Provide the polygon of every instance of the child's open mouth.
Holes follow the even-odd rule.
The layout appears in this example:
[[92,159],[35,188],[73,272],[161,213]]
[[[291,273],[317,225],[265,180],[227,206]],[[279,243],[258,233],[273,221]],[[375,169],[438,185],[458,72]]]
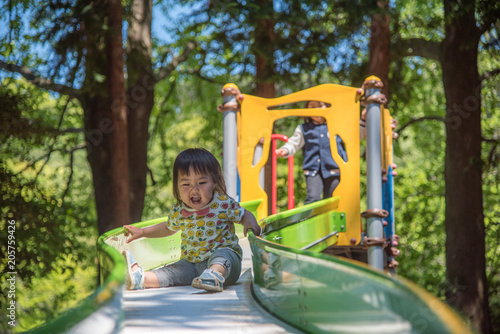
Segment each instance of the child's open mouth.
[[199,205],[201,202],[201,197],[191,197],[191,203],[195,205]]

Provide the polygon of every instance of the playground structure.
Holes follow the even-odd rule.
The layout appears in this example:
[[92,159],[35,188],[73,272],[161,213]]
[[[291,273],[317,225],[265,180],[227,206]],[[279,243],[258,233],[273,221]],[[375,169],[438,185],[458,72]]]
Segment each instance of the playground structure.
[[[254,299],[271,314],[301,331],[309,333],[471,333],[463,319],[447,305],[412,283],[390,274],[396,267],[395,256],[397,256],[393,201],[392,120],[388,110],[383,108],[384,97],[380,93],[380,79],[369,76],[361,89],[330,84],[319,86],[274,99],[266,99],[240,93],[236,85],[230,84],[223,87],[223,105],[218,108],[224,115],[224,152],[223,169],[229,195],[239,199],[243,207],[253,212],[262,228],[262,236],[248,235],[252,256],[253,275],[251,288]],[[287,212],[274,213],[274,208],[268,208],[268,196],[275,198],[275,193],[269,195],[263,190],[262,171],[273,145],[273,138],[287,140],[272,133],[273,123],[278,119],[292,116],[323,116],[327,121],[332,148],[337,135],[343,140],[347,154],[345,162],[334,149],[331,154],[339,166],[341,179],[331,198],[295,208],[290,200]],[[77,309],[41,328],[38,332],[83,332],[110,333],[116,331],[122,319],[120,312],[125,270],[125,264],[120,252],[124,247],[130,249],[143,268],[147,270],[176,261],[180,256],[180,233],[162,239],[141,239],[126,245],[123,229],[119,228],[100,236],[97,245],[102,285]],[[359,130],[360,98],[366,106],[367,210],[360,212],[360,135]],[[296,106],[312,100],[327,103],[326,109],[306,109]],[[149,226],[169,219],[163,217],[134,225],[141,227]]]
[[[272,151],[273,155],[273,174],[275,170],[274,162],[275,138],[280,135],[272,133],[273,125],[276,120],[287,117],[296,116],[302,117],[321,116],[326,119],[330,135],[331,147],[335,147],[335,138],[339,136],[344,144],[348,159],[344,161],[335,149],[331,153],[340,168],[341,181],[332,196],[340,196],[337,210],[344,215],[345,223],[336,235],[323,242],[327,246],[335,245],[335,251],[352,255],[352,250],[362,243],[368,246],[368,260],[372,266],[382,270],[387,265],[393,270],[397,262],[392,258],[398,252],[393,246],[398,241],[394,231],[392,189],[392,118],[387,109],[383,108],[385,97],[380,94],[381,82],[378,78],[371,76],[365,82],[362,89],[330,84],[326,84],[274,99],[266,99],[248,95],[242,95],[235,84],[227,84],[222,91],[224,105],[217,107],[224,115],[224,157],[232,157],[224,160],[224,176],[229,189],[241,188],[239,193],[228,193],[233,197],[240,198],[241,202],[254,201],[261,201],[257,209],[259,220],[275,212],[275,186],[272,187],[273,205],[272,211],[267,208],[268,199],[262,179],[262,170],[267,161],[267,155],[260,153]],[[360,209],[360,138],[359,127],[360,109],[359,105],[360,99],[365,99],[367,124],[367,210],[361,214]],[[319,101],[325,103],[326,108],[318,109],[310,109],[299,107],[307,101]],[[361,217],[366,217],[368,236],[363,240]],[[293,180],[291,180],[289,169],[288,192],[293,194]],[[384,246],[390,254],[388,263],[384,263]],[[383,185],[382,170],[388,181]],[[318,236],[327,236],[326,231],[321,231]],[[237,166],[231,159],[237,157]],[[241,185],[236,186],[238,175]],[[238,99],[242,105],[239,112]],[[237,127],[237,137],[233,134]]]

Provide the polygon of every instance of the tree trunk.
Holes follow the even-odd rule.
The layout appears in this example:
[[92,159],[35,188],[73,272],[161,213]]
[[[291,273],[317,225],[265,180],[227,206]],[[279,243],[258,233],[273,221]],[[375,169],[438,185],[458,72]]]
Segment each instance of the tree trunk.
[[130,204],[129,195],[128,146],[126,104],[124,77],[124,58],[122,36],[122,8],[120,0],[108,0],[107,6],[108,12],[108,21],[109,31],[107,35],[107,69],[108,73],[107,78],[109,96],[110,102],[108,115],[113,125],[114,129],[110,134],[110,161],[112,176],[110,180],[111,194],[114,199],[110,208],[114,215],[113,226],[118,227],[130,223],[129,214],[129,208]]
[[370,75],[374,75],[381,79],[384,85],[382,92],[389,100],[389,74],[390,52],[390,32],[389,28],[390,18],[386,12],[388,4],[388,2],[380,1],[377,4],[381,9],[376,13],[372,15],[370,30],[370,40],[369,44],[370,54]]
[[141,220],[147,183],[146,181],[148,169],[147,164],[147,145],[149,138],[148,128],[150,116],[154,103],[154,88],[156,83],[151,62],[152,49],[151,38],[152,6],[152,0],[134,0],[132,4],[128,31],[127,58],[128,87],[127,91],[128,123],[128,135],[130,186],[130,216],[131,222],[137,222]]
[[85,116],[85,129],[87,144],[87,156],[92,172],[97,217],[98,233],[102,234],[124,224],[123,218],[117,218],[114,211],[122,204],[127,207],[128,203],[121,203],[121,198],[114,198],[114,192],[118,189],[112,186],[118,184],[112,180],[117,176],[113,172],[112,156],[113,148],[111,142],[111,138],[115,131],[115,125],[111,118],[109,99],[104,95],[85,95],[81,101]]
[[274,43],[275,37],[274,24],[275,26],[273,0],[260,0],[260,10],[256,22],[255,32],[254,51],[256,59],[256,84],[255,95],[266,98],[274,98],[276,93],[275,91],[274,72]]
[[490,333],[492,329],[489,313],[488,298],[488,288],[485,270],[485,231],[483,209],[481,164],[481,85],[477,65],[477,49],[480,35],[476,27],[474,2],[464,2],[453,0],[444,0],[445,16],[445,38],[443,44],[443,57],[442,62],[443,78],[446,100],[446,157],[445,162],[446,200],[445,225],[447,237],[446,244],[447,278],[450,285],[447,297],[449,302],[469,317],[476,329],[482,333]]
[[[95,4],[94,12],[101,15],[99,20],[89,16],[82,25],[85,30],[85,48],[87,52],[85,68],[86,72],[85,78],[82,88],[82,98],[80,99],[84,113],[85,132],[87,145],[87,157],[92,171],[99,235],[129,222],[129,211],[128,158],[123,66],[123,55],[121,31],[121,2],[104,3],[100,2]],[[103,34],[101,27],[106,17],[108,18],[109,34]],[[106,80],[100,80],[104,76]]]

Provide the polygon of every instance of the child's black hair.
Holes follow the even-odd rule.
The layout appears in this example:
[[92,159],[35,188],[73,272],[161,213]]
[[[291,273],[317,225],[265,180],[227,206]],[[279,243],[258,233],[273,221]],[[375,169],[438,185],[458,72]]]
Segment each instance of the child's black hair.
[[179,205],[182,202],[178,186],[179,175],[189,175],[190,168],[192,167],[194,171],[199,174],[207,174],[211,176],[215,184],[215,191],[226,195],[226,188],[221,167],[219,163],[213,154],[207,150],[202,148],[191,148],[183,151],[176,157],[173,168],[173,193]]

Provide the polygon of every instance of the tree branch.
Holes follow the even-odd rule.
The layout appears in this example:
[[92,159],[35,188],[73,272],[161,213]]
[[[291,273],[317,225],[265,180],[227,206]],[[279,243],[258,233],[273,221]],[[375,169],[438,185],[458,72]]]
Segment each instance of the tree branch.
[[20,74],[27,80],[31,83],[38,87],[56,92],[61,94],[66,95],[72,98],[80,99],[81,97],[78,90],[68,86],[60,84],[55,83],[48,79],[37,76],[32,70],[26,67],[13,64],[5,62],[0,59],[0,68],[12,73],[16,73]]
[[65,198],[69,191],[70,186],[73,178],[74,171],[73,166],[74,168],[74,152],[78,150],[86,148],[86,144],[82,144],[73,148],[68,152],[70,155],[70,166],[69,164],[70,170],[70,174],[67,181],[65,190],[61,198],[62,198],[63,202]]
[[485,4],[488,3],[489,8],[485,8],[482,10],[481,17],[483,21],[481,25],[477,29],[479,34],[481,35],[490,30],[495,29],[495,23],[497,22],[500,15],[500,7],[498,7],[498,4],[495,4],[495,1],[493,1],[489,3],[488,2],[484,2]]
[[51,148],[50,147],[49,152],[37,158],[28,163],[25,167],[15,174],[14,175],[16,176],[22,173],[28,169],[30,168],[34,168],[34,165],[38,162],[44,159],[45,159],[45,161],[42,167],[36,174],[40,174],[45,165],[48,161],[49,160],[52,153],[56,152],[71,153],[77,150],[83,149],[86,148],[86,144],[81,144],[79,145],[74,147],[70,149],[62,148],[55,148],[57,149]]
[[156,185],[156,181],[155,181],[153,173],[151,169],[147,168],[147,171],[150,176],[152,183],[153,187],[154,186]]
[[202,75],[201,72],[201,68],[197,69],[190,69],[186,71],[179,71],[179,73],[183,73],[187,74],[194,75],[207,82],[215,84],[224,85],[224,83],[222,83],[208,77]]
[[481,81],[488,79],[499,74],[500,72],[500,68],[497,68],[497,69],[490,71],[485,72],[480,78]]
[[190,68],[185,71],[179,71],[180,74],[184,73],[187,74],[194,75],[207,82],[214,84],[224,85],[226,83],[224,82],[219,82],[215,80],[205,76],[203,76],[201,72],[203,68],[206,64],[206,50],[203,50],[199,53],[204,56],[199,67],[197,68]]
[[170,63],[166,66],[161,68],[158,72],[155,77],[156,81],[158,82],[164,79],[168,76],[176,69],[178,65],[186,60],[190,54],[196,47],[197,43],[190,41],[186,46],[182,53],[182,54],[177,57],[174,57]]
[[498,157],[498,154],[496,154],[497,149],[500,143],[500,141],[497,139],[487,139],[483,137],[482,136],[482,141],[492,144],[493,144],[489,152],[487,160],[489,166],[497,166],[498,164],[495,157]]
[[391,57],[394,59],[398,59],[403,58],[409,56],[418,56],[439,61],[440,61],[441,57],[441,43],[418,38],[412,39],[404,39],[400,41],[396,44],[391,46]]
[[409,126],[415,123],[427,120],[437,120],[443,122],[445,122],[444,118],[436,116],[423,116],[425,117],[416,118],[412,119],[395,131],[396,133],[401,134],[402,131]]
[[488,155],[488,165],[491,166],[497,166],[498,164],[498,159],[494,159],[496,158],[494,157],[499,155],[495,153],[497,149],[498,145],[495,145],[490,151]]
[[497,145],[500,143],[500,140],[499,139],[489,138],[481,137],[481,139],[483,142],[490,143]]
[[65,129],[57,129],[49,130],[50,133],[57,135],[61,134],[74,133],[83,133],[85,130],[82,128],[69,128]]

